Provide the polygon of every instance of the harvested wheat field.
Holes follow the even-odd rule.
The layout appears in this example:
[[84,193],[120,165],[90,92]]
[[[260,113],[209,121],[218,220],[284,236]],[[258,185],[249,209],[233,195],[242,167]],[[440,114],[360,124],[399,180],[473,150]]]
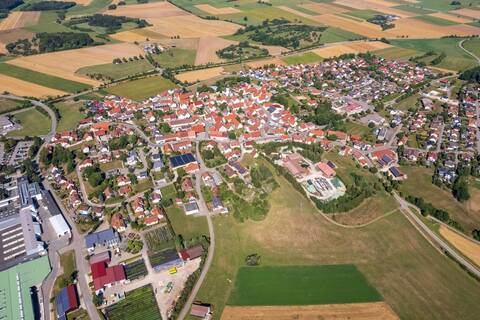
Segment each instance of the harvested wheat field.
[[452,14],[450,14],[442,12],[437,12],[429,15],[432,16],[447,20],[458,23],[468,23],[472,22],[472,19],[469,19]]
[[354,41],[356,42],[351,42],[324,47],[312,50],[316,54],[324,58],[330,58],[344,54],[355,53],[360,53],[371,52],[392,47],[392,46],[383,42],[379,41]]
[[224,21],[218,20],[205,20],[193,15],[181,15],[183,16],[170,17],[159,19],[148,19],[153,25],[150,29],[168,37],[177,36],[181,38],[197,38],[207,36],[219,36],[230,35],[236,32],[240,27],[239,25]]
[[179,74],[175,76],[179,81],[185,82],[193,82],[206,80],[212,78],[219,76],[223,73],[224,69],[221,67],[214,67],[216,68],[211,68],[199,70],[190,71],[182,73]]
[[31,39],[35,34],[32,32],[27,31],[22,29],[10,29],[12,30],[8,30],[0,31],[0,53],[7,53],[5,46],[9,43],[13,42],[19,39]]
[[197,52],[195,60],[195,65],[201,65],[210,62],[216,63],[225,61],[221,58],[215,52],[226,47],[233,44],[233,45],[239,42],[216,37],[201,37],[199,40]]
[[275,56],[282,54],[284,52],[288,52],[289,50],[289,49],[279,46],[273,46],[263,45],[259,45],[259,47],[267,49],[270,55]]
[[480,19],[480,10],[470,9],[465,8],[463,9],[462,9],[451,11],[448,13],[455,15],[459,15],[476,19]]
[[177,48],[191,50],[197,50],[199,45],[199,38],[194,38],[174,39],[166,38],[159,41],[160,44],[167,47],[172,48],[172,47]]
[[397,37],[406,36],[410,38],[441,38],[439,37],[454,35],[461,36],[480,35],[480,28],[473,26],[461,24],[457,25],[447,26],[434,25],[414,18],[409,18],[405,19],[400,19],[395,22],[395,28],[389,29],[387,33]]
[[110,38],[115,39],[119,41],[126,42],[143,42],[147,41],[158,40],[166,39],[166,37],[162,35],[151,30],[147,27],[148,28],[135,29],[121,32],[109,35]]
[[331,27],[336,27],[358,34],[368,37],[373,38],[379,38],[387,36],[386,32],[383,32],[380,26],[375,24],[370,23],[365,21],[357,21],[339,16],[331,14],[323,14],[325,15],[316,16],[312,18],[314,20]]
[[300,5],[302,7],[317,13],[322,14],[337,14],[344,13],[350,11],[349,9],[344,7],[338,6],[334,4],[324,3],[309,3]]
[[135,56],[144,53],[137,45],[126,43],[106,45],[99,46],[72,50],[55,52],[24,57],[17,58],[9,61],[7,63],[21,67],[71,80],[97,86],[101,82],[88,78],[74,74],[77,70],[83,67],[101,64],[111,63],[114,58],[118,58]]
[[185,15],[189,15],[189,13],[177,7],[166,1],[164,2],[155,2],[143,4],[139,4],[123,6],[118,6],[116,10],[112,10],[107,13],[111,15],[124,16],[146,19],[150,21],[149,19],[154,18],[154,19],[172,17]]
[[37,23],[40,16],[40,11],[32,11],[24,12],[16,11],[10,13],[7,18],[1,20],[0,25],[0,31],[16,29],[25,27],[29,25],[33,25]]
[[386,7],[391,7],[396,6],[399,4],[382,0],[337,0],[333,3],[336,4],[341,5],[343,6],[361,10],[370,9],[374,9]]
[[74,2],[80,5],[82,5],[86,6],[90,4],[93,0],[71,0]]
[[447,227],[441,224],[439,231],[441,235],[465,256],[477,265],[480,266],[480,245],[472,240],[466,238],[465,236],[461,235]]
[[278,58],[266,58],[268,59],[257,60],[251,61],[246,63],[247,66],[251,68],[258,68],[263,67],[263,66],[272,64],[279,65],[286,65],[286,63],[282,60]]
[[286,6],[278,6],[278,8],[282,9],[282,10],[293,14],[302,17],[307,18],[307,19],[312,17],[313,16],[300,11],[294,9]]
[[207,13],[212,15],[216,15],[231,14],[240,13],[241,11],[235,8],[231,7],[229,7],[217,8],[208,4],[198,4],[200,5],[195,5],[195,7]]
[[0,74],[0,92],[7,91],[15,95],[22,96],[30,96],[38,98],[44,98],[42,97],[52,96],[65,95],[66,93],[62,91],[49,88],[38,85],[15,78]]
[[224,310],[222,314],[221,320],[314,320],[328,320],[332,319],[339,320],[343,319],[356,320],[372,320],[376,319],[389,320],[400,319],[385,302],[375,302],[373,303],[337,304],[323,305],[287,306],[227,306]]

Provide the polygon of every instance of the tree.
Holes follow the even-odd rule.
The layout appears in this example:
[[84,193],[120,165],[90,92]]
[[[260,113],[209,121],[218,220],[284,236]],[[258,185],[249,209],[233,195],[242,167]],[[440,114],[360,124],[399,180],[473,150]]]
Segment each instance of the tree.
[[98,306],[102,305],[103,301],[103,296],[95,294],[94,294],[92,298],[92,303],[93,301],[94,305],[98,307]]
[[466,201],[470,199],[470,195],[468,189],[468,185],[465,176],[461,175],[463,176],[458,177],[454,184],[452,188],[452,191],[454,196],[457,200],[462,202]]

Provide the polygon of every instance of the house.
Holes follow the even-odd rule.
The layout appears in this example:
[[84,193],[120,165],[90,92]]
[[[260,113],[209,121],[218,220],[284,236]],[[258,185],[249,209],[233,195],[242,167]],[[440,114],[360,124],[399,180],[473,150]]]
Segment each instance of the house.
[[207,304],[204,304],[194,303],[191,308],[190,315],[197,318],[206,319],[210,319],[211,317],[211,306]]
[[110,287],[118,283],[122,283],[126,280],[126,276],[124,268],[122,265],[118,265],[107,267],[107,263],[105,261],[101,261],[90,265],[91,269],[92,278],[95,291],[97,294],[103,291],[105,287]]
[[118,233],[114,229],[110,228],[110,229],[103,230],[98,232],[92,233],[85,236],[85,242],[87,250],[91,253],[95,250],[95,247],[100,246],[108,247],[108,248],[117,246],[120,242],[120,238]]
[[118,212],[114,214],[113,213],[111,220],[111,224],[112,228],[116,230],[118,232],[122,232],[126,230],[126,227],[122,214]]
[[334,177],[336,174],[335,170],[326,163],[322,162],[320,162],[315,165],[318,170],[322,172],[322,173],[325,177],[330,178]]
[[193,183],[191,179],[187,177],[181,183],[181,187],[182,191],[187,192],[192,192],[194,189]]
[[57,296],[55,298],[56,309],[57,319],[62,320],[67,320],[67,313],[77,309],[79,306],[79,301],[77,292],[75,284],[71,284],[61,289]]
[[192,163],[188,163],[185,167],[185,170],[188,174],[192,174],[197,172],[201,169],[200,168],[198,164],[199,163],[193,162]]
[[201,257],[204,252],[204,250],[202,246],[200,245],[199,245],[186,249],[184,249],[179,252],[180,256],[181,257],[183,261],[187,261],[195,259]]
[[153,171],[158,172],[162,170],[165,166],[162,160],[157,160],[153,162],[152,169]]
[[199,213],[200,211],[197,202],[194,200],[185,204],[184,205],[184,210],[186,214],[186,215],[190,215]]

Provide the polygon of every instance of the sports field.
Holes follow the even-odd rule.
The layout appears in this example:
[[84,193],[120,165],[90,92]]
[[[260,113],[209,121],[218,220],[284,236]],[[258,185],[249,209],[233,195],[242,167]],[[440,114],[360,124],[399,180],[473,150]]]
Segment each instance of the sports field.
[[264,221],[239,223],[231,216],[214,218],[216,244],[214,260],[206,279],[196,299],[212,303],[215,308],[214,319],[219,319],[235,282],[237,270],[245,264],[245,256],[257,252],[261,257],[261,266],[283,265],[355,264],[368,281],[383,297],[386,302],[401,319],[475,319],[480,310],[480,306],[477,302],[480,290],[477,282],[469,276],[452,261],[433,248],[401,214],[395,213],[364,228],[354,229],[341,228],[326,221],[309,202],[293,189],[285,179],[278,177],[279,187],[268,196],[271,208]]
[[35,108],[14,114],[14,119],[22,125],[22,129],[14,131],[9,132],[6,136],[31,136],[29,137],[38,136],[42,136],[48,134],[51,125],[51,121],[49,117],[39,112]]
[[135,100],[142,100],[151,96],[153,96],[163,91],[174,88],[175,84],[168,80],[160,76],[154,76],[141,79],[131,81],[123,82],[117,85],[108,88],[107,92],[115,95],[129,98]]
[[253,267],[241,267],[237,273],[234,288],[228,301],[229,305],[306,305],[352,303],[380,301],[382,297],[367,281],[354,265],[322,265],[318,266],[275,266]]

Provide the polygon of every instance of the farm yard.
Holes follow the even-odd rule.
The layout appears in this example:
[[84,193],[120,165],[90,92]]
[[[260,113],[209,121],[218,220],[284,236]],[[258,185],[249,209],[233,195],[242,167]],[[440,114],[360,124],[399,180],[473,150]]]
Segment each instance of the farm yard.
[[[400,213],[394,213],[366,227],[355,229],[347,229],[335,226],[326,221],[311,204],[299,193],[294,190],[284,178],[276,177],[280,187],[269,195],[270,210],[264,221],[238,223],[231,217],[220,217],[213,219],[217,243],[213,264],[197,297],[200,301],[208,301],[214,305],[217,311],[214,318],[218,319],[226,304],[236,278],[238,269],[245,265],[245,256],[254,253],[261,255],[261,266],[289,266],[325,264],[354,264],[400,318],[452,318],[473,319],[472,306],[477,309],[474,297],[480,295],[480,290],[474,280],[466,274],[452,261],[438,253],[416,230]],[[428,300],[422,299],[426,295],[430,296]]]
[[151,284],[144,286],[126,293],[125,295],[125,299],[118,302],[106,308],[105,313],[108,319],[115,320],[131,319],[132,320],[152,320],[161,319],[160,313],[157,304]]
[[240,305],[244,306],[263,305],[307,305],[353,303],[379,301],[383,299],[375,289],[368,284],[364,277],[354,265],[321,265],[317,266],[286,266],[278,267],[274,266],[254,267],[241,267],[236,276],[234,288],[228,301],[228,305]]

